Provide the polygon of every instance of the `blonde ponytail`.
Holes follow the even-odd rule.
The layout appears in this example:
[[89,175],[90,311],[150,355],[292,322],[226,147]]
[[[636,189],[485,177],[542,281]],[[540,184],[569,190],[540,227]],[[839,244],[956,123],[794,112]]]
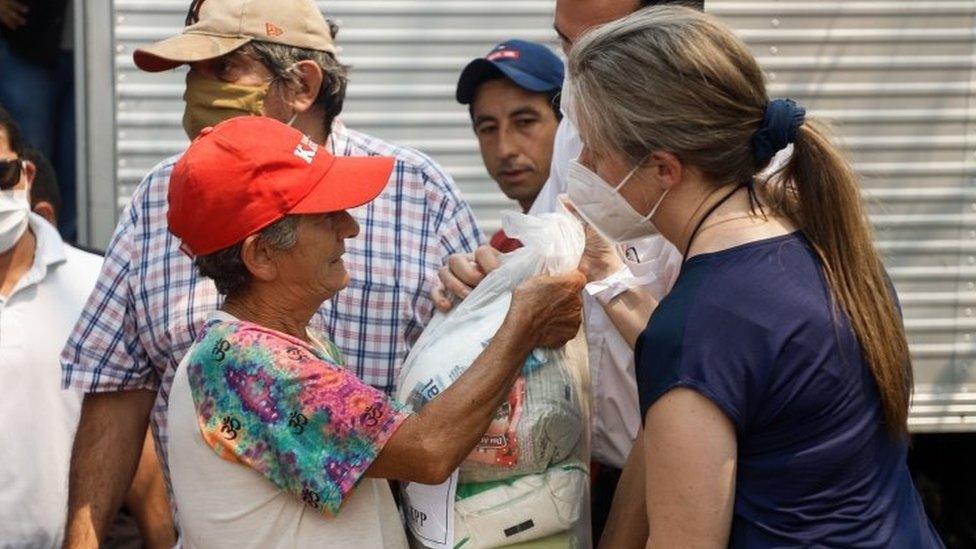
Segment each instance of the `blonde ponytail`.
[[860,344],[864,360],[869,367],[877,384],[888,429],[893,436],[907,437],[907,420],[912,382],[909,348],[893,291],[873,242],[872,232],[862,200],[857,177],[849,163],[827,137],[822,124],[810,119],[798,129],[791,159],[767,181],[759,183],[759,193],[767,204],[788,217],[800,227],[819,257],[833,298],[849,319]]

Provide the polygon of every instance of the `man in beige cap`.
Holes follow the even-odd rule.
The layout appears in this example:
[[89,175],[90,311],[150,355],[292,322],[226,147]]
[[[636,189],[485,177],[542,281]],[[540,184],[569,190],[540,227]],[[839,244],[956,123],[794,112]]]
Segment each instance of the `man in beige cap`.
[[[342,109],[348,70],[335,59],[334,32],[311,0],[195,0],[190,8],[183,34],[135,51],[134,59],[138,67],[152,73],[188,64],[183,125],[191,139],[205,127],[235,116],[264,115],[286,122],[308,135],[313,143],[338,156],[391,156],[396,159],[388,187],[371,205],[351,212],[363,230],[357,238],[348,241],[345,261],[352,280],[347,290],[321,306],[311,320],[312,327],[326,332],[344,354],[349,368],[361,379],[389,394],[401,363],[433,312],[429,294],[438,268],[449,254],[474,250],[481,239],[472,213],[449,177],[427,157],[345,128],[336,118]],[[65,385],[87,392],[72,456],[66,547],[96,547],[125,493],[136,465],[147,420],[151,422],[165,470],[168,432],[166,417],[169,391],[177,365],[194,340],[202,321],[220,305],[213,282],[200,278],[167,229],[167,191],[176,157],[165,160],[150,172],[136,190],[115,231],[97,284],[61,356]]]

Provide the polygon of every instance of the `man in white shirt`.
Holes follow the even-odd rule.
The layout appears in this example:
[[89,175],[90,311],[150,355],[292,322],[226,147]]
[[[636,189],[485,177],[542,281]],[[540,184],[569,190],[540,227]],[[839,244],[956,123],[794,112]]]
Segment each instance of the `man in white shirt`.
[[59,354],[76,319],[95,282],[102,259],[64,244],[55,228],[40,216],[30,211],[29,191],[35,172],[35,165],[24,158],[24,146],[17,129],[8,115],[0,108],[0,388],[4,389],[0,401],[0,517],[0,540],[5,548],[59,548],[66,514],[68,466],[82,399],[81,393],[61,390]]
[[[610,507],[617,480],[628,457],[641,422],[634,369],[633,345],[657,302],[668,292],[676,279],[682,262],[681,254],[662,237],[658,236],[630,242],[617,248],[616,259],[610,263],[600,262],[599,273],[587,273],[589,282],[584,291],[584,311],[593,389],[592,459],[595,463],[592,503],[594,541],[598,541]],[[556,0],[554,28],[561,40],[563,51],[568,54],[574,42],[588,29],[618,19],[644,7],[660,4],[677,3],[703,10],[702,0]],[[556,211],[561,207],[560,196],[566,193],[568,165],[581,154],[582,144],[574,122],[574,99],[565,95],[565,83],[561,106],[564,116],[557,129],[549,177],[530,209],[530,215]],[[458,254],[450,259],[440,273],[441,285],[434,293],[435,304],[442,309],[451,307],[448,294],[462,296],[496,265],[494,255],[480,249],[474,255]]]

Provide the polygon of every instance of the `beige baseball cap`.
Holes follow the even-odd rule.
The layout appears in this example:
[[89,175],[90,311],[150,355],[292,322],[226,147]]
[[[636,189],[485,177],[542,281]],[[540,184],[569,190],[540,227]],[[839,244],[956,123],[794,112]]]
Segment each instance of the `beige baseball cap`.
[[296,47],[323,51],[335,54],[336,50],[328,24],[313,0],[195,0],[191,11],[198,10],[198,19],[184,28],[181,34],[135,50],[133,57],[136,66],[147,72],[157,72],[167,70],[186,63],[212,59],[226,54],[252,41],[270,42]]

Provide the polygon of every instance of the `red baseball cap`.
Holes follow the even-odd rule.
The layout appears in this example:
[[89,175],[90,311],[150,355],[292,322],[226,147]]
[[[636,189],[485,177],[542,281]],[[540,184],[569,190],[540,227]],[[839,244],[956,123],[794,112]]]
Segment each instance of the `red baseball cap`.
[[269,117],[245,116],[230,119],[201,132],[174,167],[170,177],[168,221],[170,232],[182,240],[181,249],[192,256],[207,255],[235,244],[290,214],[311,214],[335,212],[361,206],[378,196],[386,186],[395,163],[393,157],[336,157],[297,130]]

